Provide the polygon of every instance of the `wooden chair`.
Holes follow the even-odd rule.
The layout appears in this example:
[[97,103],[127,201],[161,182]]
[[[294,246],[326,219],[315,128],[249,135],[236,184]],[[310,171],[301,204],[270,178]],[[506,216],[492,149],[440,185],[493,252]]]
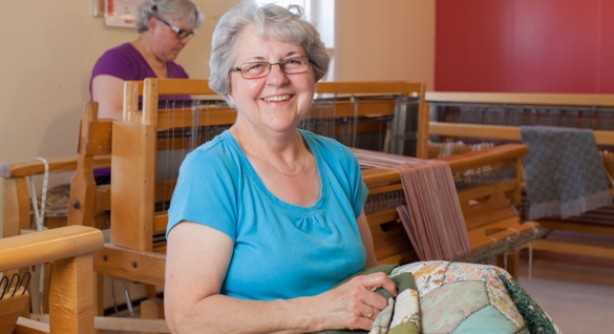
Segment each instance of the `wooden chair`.
[[[31,229],[34,227],[33,218],[34,216],[28,183],[28,177],[44,176],[45,170],[45,164],[39,160],[33,160],[29,161],[7,162],[0,163],[0,175],[3,179],[3,237],[19,235],[21,230]],[[52,179],[54,174],[67,173],[73,173],[77,167],[77,155],[65,157],[51,158],[47,159],[49,175]],[[48,227],[52,228],[66,225],[66,215],[62,215],[57,217],[47,217]],[[97,167],[110,166],[110,157],[106,156],[98,156],[93,160],[93,165]]]
[[[0,174],[3,183],[2,196],[3,200],[2,225],[2,234],[5,238],[19,235],[26,231],[31,231],[36,229],[34,210],[31,197],[38,197],[31,193],[30,178],[43,178],[46,173],[50,184],[65,177],[77,169],[77,155],[74,156],[47,158],[45,162],[37,159],[28,161],[6,162],[0,164]],[[51,214],[48,206],[44,217],[44,228],[54,228],[67,226],[68,201],[66,200],[62,205],[58,205]],[[34,310],[45,310],[47,294],[42,295],[43,299],[39,299],[39,293],[31,295],[32,306]],[[88,224],[102,229],[108,220],[104,214],[97,214],[92,216],[95,222]],[[102,167],[110,165],[110,156],[97,156],[92,162],[93,166]],[[59,187],[63,193],[66,187],[62,184],[58,187],[48,189],[52,192]],[[32,286],[37,283],[39,276],[35,275]],[[47,164],[47,173],[46,171],[45,164]],[[40,202],[41,198],[36,199]]]
[[[44,263],[53,262],[51,278],[49,310],[50,315],[48,324],[39,322],[28,318],[19,318],[15,333],[34,333],[81,334],[94,333],[94,303],[93,288],[94,284],[93,263],[93,253],[103,247],[103,236],[101,231],[95,228],[82,226],[71,226],[0,239],[0,272],[9,273],[13,271]],[[0,326],[9,333],[13,332],[10,327],[16,323],[6,323],[0,320]],[[0,302],[0,307],[7,306],[11,299],[7,298]],[[0,314],[5,314],[3,309]]]
[[[72,177],[68,209],[67,225],[94,225],[96,214],[102,212],[107,213],[110,209],[110,185],[106,184],[97,186],[94,177],[94,169],[100,165],[96,161],[102,158],[110,161],[111,157],[112,120],[98,119],[98,102],[92,101],[85,104],[81,121],[79,139],[79,152],[77,156],[75,172]],[[103,228],[109,228],[106,224]]]

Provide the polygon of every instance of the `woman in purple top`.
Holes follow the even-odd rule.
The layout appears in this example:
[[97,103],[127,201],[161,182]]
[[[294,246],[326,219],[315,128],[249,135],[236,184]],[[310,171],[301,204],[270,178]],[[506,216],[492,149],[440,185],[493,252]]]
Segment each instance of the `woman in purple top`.
[[174,61],[180,52],[203,22],[203,14],[197,5],[191,0],[145,0],[139,9],[137,24],[138,38],[132,42],[123,44],[108,50],[99,58],[93,69],[90,81],[90,99],[99,102],[99,118],[120,119],[122,114],[123,92],[123,82],[127,80],[142,80],[153,77],[162,78],[188,78],[186,71]]

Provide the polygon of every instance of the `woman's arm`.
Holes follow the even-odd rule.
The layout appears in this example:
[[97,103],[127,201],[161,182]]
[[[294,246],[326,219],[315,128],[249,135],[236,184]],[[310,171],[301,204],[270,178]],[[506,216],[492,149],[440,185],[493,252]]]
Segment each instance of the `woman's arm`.
[[98,117],[107,119],[122,120],[123,104],[123,91],[124,81],[116,77],[109,75],[97,75],[92,81],[92,100],[97,101],[99,105],[99,110]]
[[385,287],[391,294],[396,295],[395,285],[385,274],[381,273],[355,277],[345,284],[317,296],[273,301],[249,301],[221,295],[220,289],[225,278],[233,251],[233,242],[227,235],[209,227],[189,222],[183,222],[173,228],[168,237],[165,295],[165,311],[167,324],[173,333],[297,333],[314,332],[331,329],[356,329],[369,330],[375,317],[387,304],[386,299],[371,290],[378,287]]

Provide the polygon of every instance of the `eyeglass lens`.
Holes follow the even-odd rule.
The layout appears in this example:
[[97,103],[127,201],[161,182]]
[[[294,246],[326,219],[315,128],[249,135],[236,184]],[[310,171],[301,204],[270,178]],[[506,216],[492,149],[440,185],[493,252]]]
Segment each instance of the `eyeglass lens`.
[[304,72],[307,68],[308,60],[306,57],[297,57],[299,58],[294,58],[283,60],[277,63],[261,62],[251,62],[243,64],[233,69],[239,71],[244,79],[252,79],[261,78],[269,75],[273,65],[279,65],[282,71],[287,74],[296,74]]
[[163,23],[173,30],[173,32],[175,32],[178,39],[183,39],[187,37],[192,37],[194,34],[194,32],[189,30],[182,29],[159,17],[156,17],[159,21]]

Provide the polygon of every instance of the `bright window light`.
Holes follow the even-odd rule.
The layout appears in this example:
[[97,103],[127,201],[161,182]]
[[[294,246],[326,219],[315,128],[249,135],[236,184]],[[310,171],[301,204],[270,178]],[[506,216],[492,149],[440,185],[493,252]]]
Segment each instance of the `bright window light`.
[[272,3],[285,7],[292,5],[299,5],[304,8],[304,13],[307,19],[315,24],[331,58],[328,74],[323,80],[326,81],[330,81],[334,80],[335,47],[335,0],[327,0],[323,1],[319,0],[257,0],[256,2],[260,5]]

